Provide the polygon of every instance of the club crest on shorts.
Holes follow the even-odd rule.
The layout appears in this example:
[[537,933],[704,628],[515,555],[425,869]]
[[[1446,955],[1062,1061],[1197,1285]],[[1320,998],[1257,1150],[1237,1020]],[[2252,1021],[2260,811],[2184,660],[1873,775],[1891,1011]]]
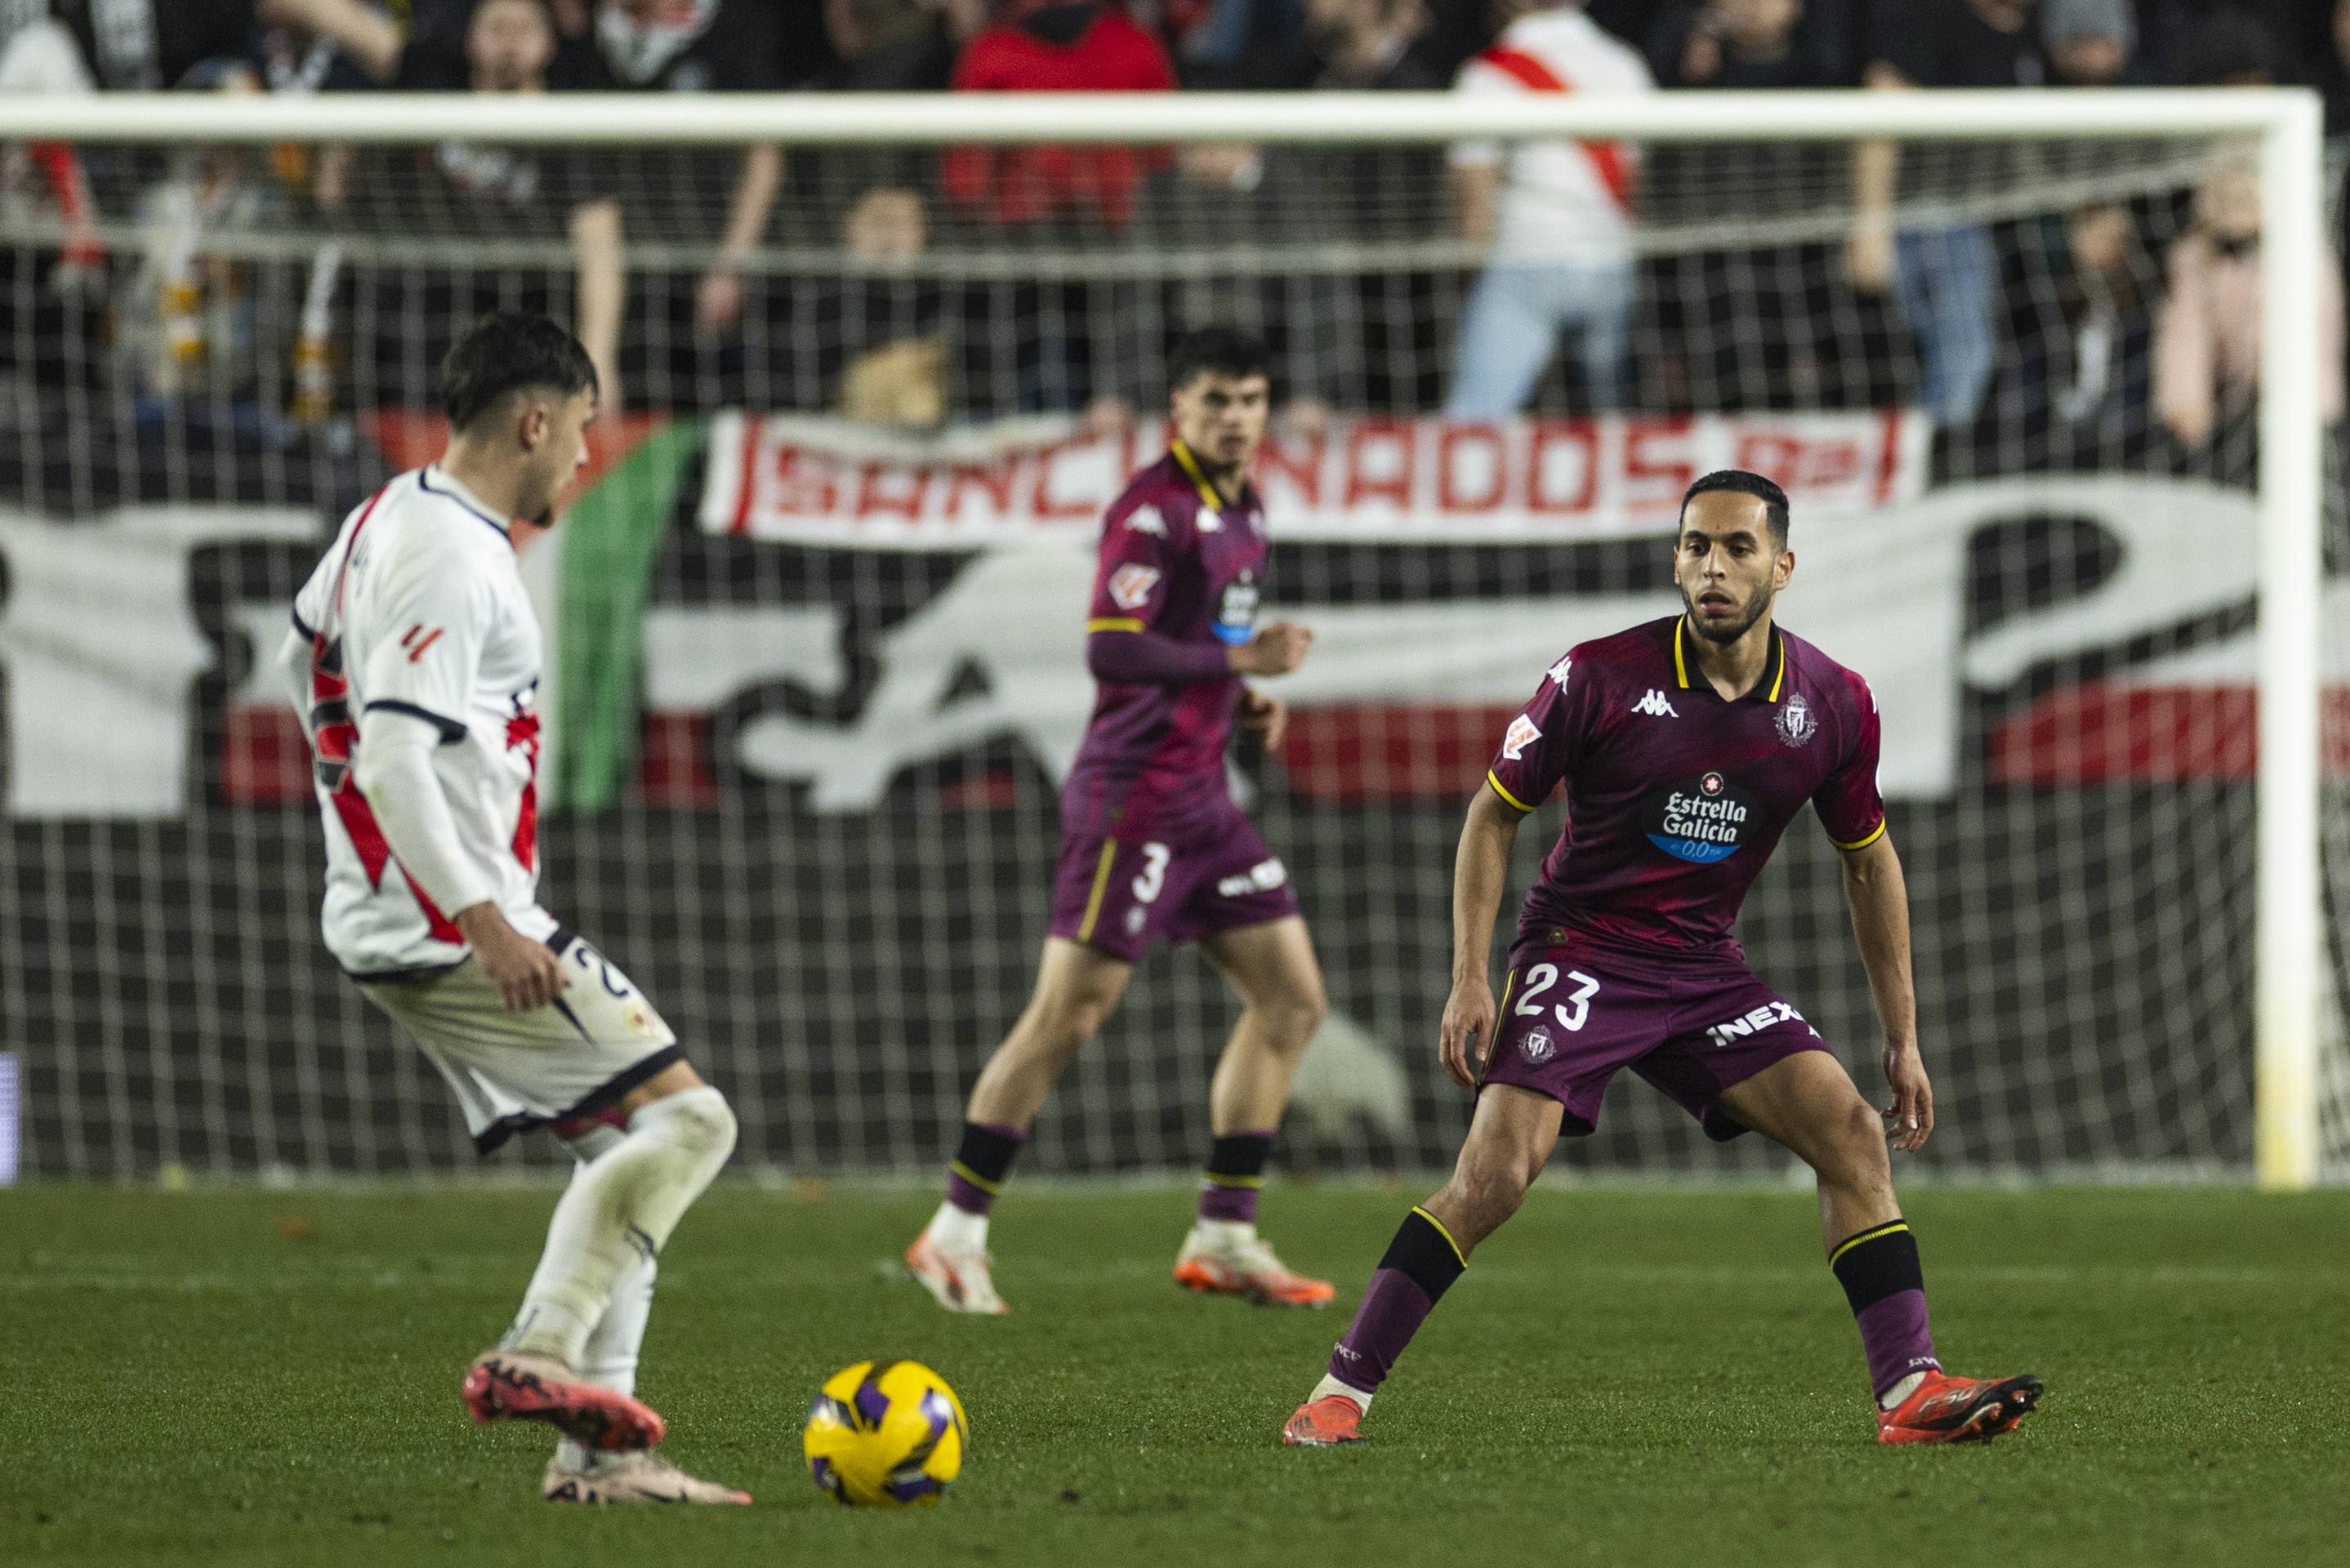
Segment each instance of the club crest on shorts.
[[1800,748],[1816,733],[1816,719],[1804,698],[1800,693],[1791,694],[1781,707],[1776,718],[1776,731],[1783,743],[1792,748]]
[[1528,1063],[1537,1065],[1547,1060],[1554,1053],[1554,1043],[1546,1029],[1538,1026],[1529,1032],[1522,1038],[1519,1048],[1522,1054]]

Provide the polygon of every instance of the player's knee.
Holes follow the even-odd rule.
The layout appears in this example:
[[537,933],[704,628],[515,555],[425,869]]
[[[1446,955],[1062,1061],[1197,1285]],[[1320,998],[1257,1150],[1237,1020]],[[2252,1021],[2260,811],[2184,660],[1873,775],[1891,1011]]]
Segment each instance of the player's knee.
[[1252,1000],[1250,1005],[1259,1013],[1276,1049],[1287,1053],[1302,1053],[1328,1012],[1327,996],[1318,974],[1293,979],[1268,995]]
[[1517,1210],[1540,1165],[1528,1168],[1525,1160],[1505,1155],[1502,1158],[1471,1158],[1466,1150],[1449,1186],[1451,1201],[1446,1207],[1465,1217],[1476,1238],[1481,1239],[1508,1220]]
[[1828,1122],[1813,1163],[1821,1175],[1846,1184],[1865,1184],[1889,1177],[1890,1165],[1882,1119],[1876,1109],[1856,1094]]
[[675,1096],[677,1103],[670,1119],[679,1140],[697,1151],[722,1158],[732,1153],[738,1136],[738,1121],[730,1105],[717,1090],[708,1087]]

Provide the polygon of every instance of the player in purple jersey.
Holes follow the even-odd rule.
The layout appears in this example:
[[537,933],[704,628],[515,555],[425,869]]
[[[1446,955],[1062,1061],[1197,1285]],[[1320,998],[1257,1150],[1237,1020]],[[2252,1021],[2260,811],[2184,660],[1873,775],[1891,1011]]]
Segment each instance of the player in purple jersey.
[[[1463,828],[1455,863],[1453,988],[1440,1025],[1440,1059],[1453,1080],[1478,1092],[1472,1123],[1451,1181],[1404,1219],[1320,1383],[1285,1426],[1284,1442],[1313,1447],[1358,1441],[1360,1419],[1394,1363],[1477,1246],[1513,1214],[1560,1136],[1591,1133],[1609,1079],[1626,1066],[1677,1101],[1717,1140],[1756,1129],[1802,1157],[1816,1172],[1827,1260],[1856,1314],[1875,1391],[1881,1443],[1985,1440],[2015,1426],[2040,1397],[2036,1376],[1980,1382],[1943,1374],[1929,1334],[1918,1250],[1895,1199],[1887,1146],[1914,1152],[1933,1130],[1932,1096],[1917,1040],[1905,884],[1876,784],[1880,722],[1864,680],[1773,623],[1773,604],[1794,571],[1785,493],[1761,475],[1728,470],[1701,478],[1685,494],[1674,559],[1686,613],[1576,647],[1553,665],[1508,730]],[[1843,885],[1885,1036],[1881,1058],[1891,1096],[1882,1112],[1864,1098],[1815,1030],[1751,972],[1731,929],[1747,890],[1789,823],[1808,800],[1843,857]],[[1490,940],[1519,823],[1564,785],[1568,820],[1522,911],[1498,1010],[1487,978]]]
[[1267,424],[1269,384],[1263,345],[1237,332],[1212,328],[1190,337],[1174,357],[1171,405],[1176,438],[1167,457],[1139,472],[1105,515],[1086,650],[1099,689],[1091,722],[1061,797],[1062,831],[1052,920],[1032,999],[974,1085],[945,1200],[905,1256],[910,1270],[951,1312],[1003,1313],[986,1246],[988,1213],[1049,1087],[1116,1008],[1136,962],[1155,940],[1197,941],[1244,1004],[1211,1084],[1211,1143],[1194,1224],[1180,1249],[1174,1274],[1188,1288],[1291,1305],[1326,1305],[1333,1286],[1290,1272],[1254,1230],[1257,1192],[1295,1070],[1326,1009],[1323,981],[1287,872],[1229,795],[1223,753],[1235,724],[1276,749],[1284,722],[1284,706],[1243,682],[1296,670],[1312,639],[1302,625],[1254,623],[1269,554],[1261,499],[1245,476]]

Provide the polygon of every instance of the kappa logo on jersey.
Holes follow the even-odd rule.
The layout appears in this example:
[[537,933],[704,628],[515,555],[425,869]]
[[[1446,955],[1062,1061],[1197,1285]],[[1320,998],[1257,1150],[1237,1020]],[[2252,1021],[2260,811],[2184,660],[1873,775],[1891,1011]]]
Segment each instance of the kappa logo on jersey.
[[1644,697],[1631,706],[1630,711],[1655,717],[1678,717],[1677,711],[1659,689],[1649,689]]
[[1132,610],[1144,606],[1163,574],[1157,568],[1132,564],[1119,566],[1107,580],[1107,590],[1113,601],[1118,607]]
[[1217,890],[1221,896],[1229,898],[1243,896],[1254,891],[1268,891],[1282,886],[1288,880],[1285,867],[1278,857],[1272,857],[1259,863],[1248,871],[1222,878],[1218,884]]
[[1753,806],[1732,788],[1720,772],[1711,772],[1651,794],[1643,804],[1644,828],[1651,843],[1675,857],[1699,866],[1717,863],[1735,853],[1752,817]]
[[1800,748],[1816,733],[1817,722],[1805,699],[1799,692],[1790,695],[1781,708],[1776,719],[1777,734],[1783,743],[1791,748]]
[[1790,1023],[1801,1024],[1816,1039],[1818,1033],[1792,1004],[1781,1000],[1759,1006],[1738,1017],[1707,1028],[1705,1033],[1716,1048],[1725,1048],[1735,1039],[1752,1035],[1762,1030]]
[[1548,1059],[1554,1053],[1554,1043],[1546,1029],[1537,1026],[1527,1033],[1520,1041],[1520,1052],[1527,1062],[1534,1064],[1539,1064]]
[[1571,669],[1571,657],[1563,657],[1546,671],[1546,677],[1562,691],[1567,689]]
[[1541,738],[1542,731],[1526,716],[1521,713],[1513,720],[1505,735],[1501,753],[1506,760],[1515,761],[1521,760],[1526,746]]
[[1167,535],[1164,518],[1156,507],[1146,504],[1138,507],[1126,520],[1125,526],[1132,532],[1163,537]]
[[1252,640],[1261,592],[1254,572],[1245,568],[1223,588],[1212,630],[1219,639],[1228,644],[1240,645]]
[[412,664],[420,662],[424,654],[443,634],[443,628],[435,627],[428,629],[420,623],[411,625],[400,640],[400,646],[408,650],[408,660]]

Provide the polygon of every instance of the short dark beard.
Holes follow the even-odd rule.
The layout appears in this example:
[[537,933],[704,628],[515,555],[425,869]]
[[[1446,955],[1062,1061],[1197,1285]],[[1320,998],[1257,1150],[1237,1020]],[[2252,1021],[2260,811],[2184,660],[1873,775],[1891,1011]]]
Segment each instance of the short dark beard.
[[1732,645],[1754,627],[1771,606],[1772,595],[1758,592],[1747,615],[1734,628],[1725,631],[1710,630],[1698,615],[1696,603],[1686,588],[1681,588],[1687,620],[1695,635],[1721,646]]

